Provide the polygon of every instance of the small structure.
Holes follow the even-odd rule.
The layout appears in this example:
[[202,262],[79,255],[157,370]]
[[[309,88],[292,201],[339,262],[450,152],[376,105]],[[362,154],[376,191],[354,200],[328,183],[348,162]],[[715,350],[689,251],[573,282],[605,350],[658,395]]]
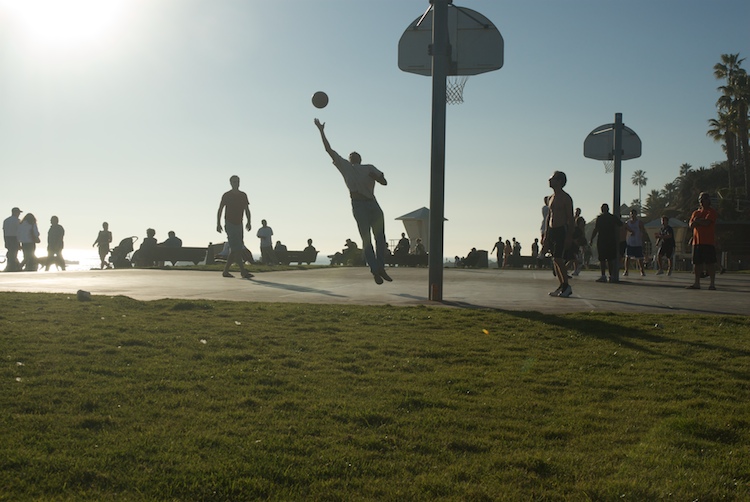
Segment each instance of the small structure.
[[[414,243],[419,237],[425,245],[429,245],[430,214],[430,210],[424,206],[418,209],[394,219],[403,221],[405,229],[410,241]],[[445,217],[442,221],[448,221]]]

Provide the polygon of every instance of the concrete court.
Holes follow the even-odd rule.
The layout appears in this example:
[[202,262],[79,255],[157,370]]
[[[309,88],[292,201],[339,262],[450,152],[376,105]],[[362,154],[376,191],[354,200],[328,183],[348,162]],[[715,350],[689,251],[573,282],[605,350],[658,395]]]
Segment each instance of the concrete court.
[[164,298],[226,300],[240,301],[413,306],[420,305],[494,309],[515,311],[528,310],[547,313],[584,312],[595,311],[750,315],[750,274],[728,274],[717,276],[717,291],[707,291],[708,280],[703,279],[701,291],[683,289],[692,282],[692,275],[684,272],[666,276],[655,276],[652,270],[645,278],[637,274],[621,278],[621,284],[597,283],[598,271],[585,271],[570,281],[574,294],[568,299],[548,297],[548,293],[558,285],[550,270],[444,269],[443,303],[428,301],[428,270],[424,268],[391,268],[387,270],[395,282],[376,286],[367,268],[338,267],[291,271],[256,273],[254,279],[223,278],[219,272],[145,269],[101,270],[70,272],[0,273],[0,291],[67,293],[73,295],[81,288],[95,295],[122,295],[141,300],[151,300]]

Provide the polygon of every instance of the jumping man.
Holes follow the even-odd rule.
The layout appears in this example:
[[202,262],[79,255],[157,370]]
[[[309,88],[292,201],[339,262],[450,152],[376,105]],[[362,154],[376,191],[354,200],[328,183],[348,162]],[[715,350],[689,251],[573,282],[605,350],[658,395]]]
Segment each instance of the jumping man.
[[[372,165],[361,163],[361,156],[356,152],[352,152],[347,161],[331,148],[324,131],[325,124],[316,119],[314,122],[319,130],[325,150],[331,157],[334,164],[342,175],[350,193],[353,214],[356,221],[362,241],[365,258],[376,283],[382,284],[383,280],[392,281],[384,269],[385,260],[386,240],[384,232],[384,215],[374,195],[374,189],[376,181],[382,185],[387,185],[384,174]],[[375,239],[375,249],[373,249],[372,240],[373,234]]]

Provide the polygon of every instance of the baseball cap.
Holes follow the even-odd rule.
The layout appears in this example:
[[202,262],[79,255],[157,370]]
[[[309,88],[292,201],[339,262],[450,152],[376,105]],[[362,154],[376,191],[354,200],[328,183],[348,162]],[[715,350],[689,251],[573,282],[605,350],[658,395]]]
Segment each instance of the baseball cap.
[[20,212],[18,213],[22,212],[18,207],[14,207],[12,210],[12,212]]

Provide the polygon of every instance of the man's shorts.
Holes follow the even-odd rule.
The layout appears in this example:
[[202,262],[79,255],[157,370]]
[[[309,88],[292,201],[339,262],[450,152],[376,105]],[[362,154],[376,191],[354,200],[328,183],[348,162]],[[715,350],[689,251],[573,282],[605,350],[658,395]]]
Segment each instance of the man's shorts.
[[559,259],[569,259],[570,253],[565,249],[566,227],[554,227],[548,229],[546,243],[553,257]]
[[664,244],[659,248],[658,255],[660,257],[671,257],[674,253],[674,245],[672,244]]
[[243,229],[242,225],[225,222],[225,229],[229,245],[231,251],[236,252],[242,253],[244,248],[243,237]]
[[717,262],[716,257],[716,251],[714,245],[707,245],[694,245],[692,255],[692,262],[694,265],[707,264],[714,264]]
[[632,258],[640,259],[644,258],[642,246],[634,246],[626,245],[626,252],[625,257]]

